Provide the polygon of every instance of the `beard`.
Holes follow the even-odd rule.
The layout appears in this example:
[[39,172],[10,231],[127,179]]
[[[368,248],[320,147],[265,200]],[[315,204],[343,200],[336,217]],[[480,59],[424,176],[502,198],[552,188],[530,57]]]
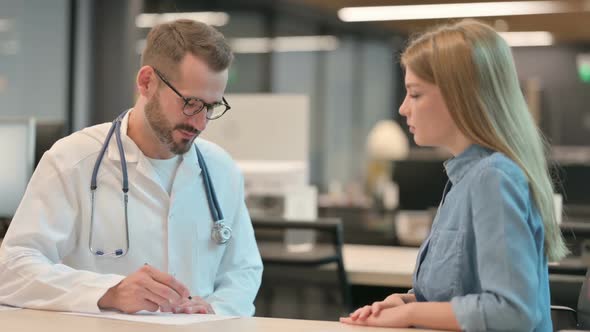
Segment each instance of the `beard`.
[[[165,115],[163,110],[160,105],[159,100],[159,93],[156,93],[153,98],[146,103],[145,108],[145,115],[148,123],[151,128],[160,142],[166,145],[171,152],[176,155],[180,155],[186,153],[191,147],[194,141],[199,136],[200,131],[186,124],[182,124],[172,125]],[[181,138],[179,141],[175,141],[173,135],[174,130],[182,130],[196,135],[192,138],[188,139]]]

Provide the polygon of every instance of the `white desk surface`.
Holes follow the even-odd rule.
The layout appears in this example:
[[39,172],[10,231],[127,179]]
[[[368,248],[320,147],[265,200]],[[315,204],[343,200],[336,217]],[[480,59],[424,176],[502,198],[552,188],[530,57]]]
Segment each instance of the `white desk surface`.
[[[66,315],[54,312],[23,309],[21,310],[0,312],[1,331],[20,332],[77,332],[81,331],[88,332],[126,332],[131,331],[154,332],[186,332],[190,331],[211,332],[229,331],[252,332],[297,332],[301,331],[312,332],[338,332],[342,331],[357,332],[373,332],[384,331],[383,328],[364,327],[347,325],[337,322],[250,317],[178,326],[150,324],[70,315]],[[387,329],[387,331],[402,332],[420,332],[429,330],[415,329]]]
[[344,265],[351,284],[356,285],[384,286],[393,287],[412,287],[412,277],[414,270],[418,253],[418,248],[387,246],[359,245],[344,244],[343,249]]

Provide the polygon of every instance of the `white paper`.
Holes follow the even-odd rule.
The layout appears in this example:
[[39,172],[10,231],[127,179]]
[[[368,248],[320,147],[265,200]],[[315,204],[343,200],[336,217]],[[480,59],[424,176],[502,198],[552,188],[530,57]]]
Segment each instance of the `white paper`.
[[0,304],[0,311],[5,311],[18,310],[22,308],[16,307],[8,306]]
[[141,311],[134,314],[127,314],[116,312],[111,312],[108,311],[94,314],[90,313],[62,312],[64,314],[110,319],[132,321],[145,323],[171,325],[185,325],[205,322],[225,320],[239,318],[235,316],[224,316],[205,314],[180,314],[156,312]]

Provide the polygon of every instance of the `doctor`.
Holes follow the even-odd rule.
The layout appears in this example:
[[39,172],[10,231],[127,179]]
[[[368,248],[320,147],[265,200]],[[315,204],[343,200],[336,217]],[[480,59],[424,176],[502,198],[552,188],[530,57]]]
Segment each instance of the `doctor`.
[[155,26],[149,34],[135,83],[139,94],[135,106],[110,123],[89,127],[57,142],[43,157],[31,180],[0,249],[0,303],[21,307],[80,312],[98,312],[103,309],[114,309],[129,313],[146,310],[247,316],[254,313],[253,301],[260,285],[262,266],[251,223],[244,201],[243,180],[230,156],[214,144],[198,138],[209,121],[223,115],[231,107],[223,96],[233,55],[223,36],[216,30],[204,24],[188,20],[179,20]]

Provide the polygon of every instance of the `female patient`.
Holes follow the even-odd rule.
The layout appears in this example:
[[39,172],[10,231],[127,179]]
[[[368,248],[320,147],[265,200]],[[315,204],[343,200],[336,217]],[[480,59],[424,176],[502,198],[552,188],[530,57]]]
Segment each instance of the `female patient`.
[[528,110],[520,88],[510,50],[504,40],[491,28],[477,21],[465,20],[453,25],[441,27],[425,34],[413,41],[402,55],[401,62],[406,71],[405,82],[407,94],[399,112],[405,117],[417,144],[423,146],[439,146],[447,149],[455,156],[444,164],[449,179],[429,236],[421,246],[413,279],[413,289],[407,294],[394,294],[381,301],[359,309],[340,321],[350,324],[396,327],[416,326],[440,329],[476,331],[493,330],[516,331],[552,331],[547,262],[561,259],[567,252],[555,219],[552,195],[553,191],[545,157],[545,143]]

